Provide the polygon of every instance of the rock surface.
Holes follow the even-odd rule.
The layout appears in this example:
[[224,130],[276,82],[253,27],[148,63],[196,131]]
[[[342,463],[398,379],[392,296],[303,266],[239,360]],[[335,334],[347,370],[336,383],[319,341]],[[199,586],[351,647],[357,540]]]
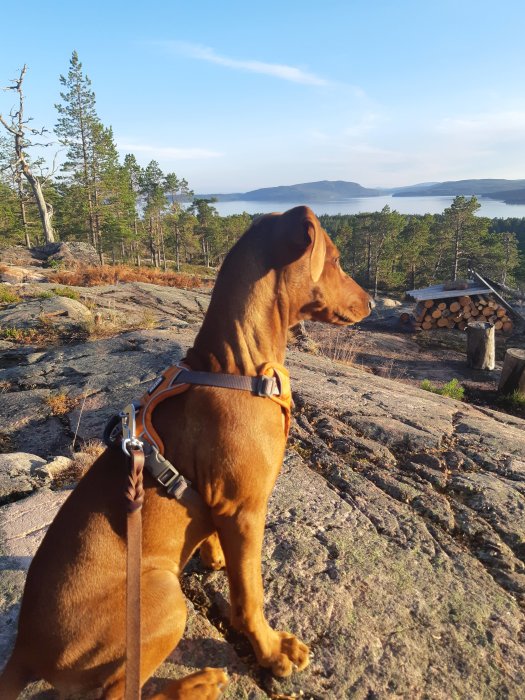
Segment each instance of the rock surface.
[[[266,610],[272,625],[296,632],[315,652],[310,668],[281,682],[258,669],[247,644],[228,629],[228,584],[224,572],[204,573],[194,558],[182,578],[191,609],[189,635],[158,674],[175,673],[205,664],[224,664],[238,674],[226,698],[279,697],[383,699],[394,698],[521,699],[525,676],[525,421],[486,409],[480,409],[295,350],[288,357],[296,406],[289,450],[269,506],[264,552]],[[136,331],[98,341],[46,350],[14,347],[2,355],[0,418],[4,451],[25,450],[48,460],[57,455],[69,456],[74,434],[78,444],[99,437],[107,418],[140,393],[162,369],[180,359],[195,335],[200,308],[194,292],[178,293],[187,300],[172,317],[175,328]],[[13,523],[12,535],[3,535],[2,595],[7,630],[4,649],[10,644],[25,568],[45,524],[26,526],[26,514],[38,501],[49,514],[63,494],[46,490],[2,508],[3,522]],[[71,399],[71,410],[59,416],[53,415],[46,397],[61,391]]]
[[11,265],[36,266],[34,267],[50,266],[53,262],[62,263],[70,268],[78,264],[97,266],[100,265],[100,259],[94,247],[87,243],[75,241],[68,242],[61,241],[41,246],[37,246],[29,249],[19,245],[0,249],[0,262]]
[[49,298],[38,298],[13,305],[0,311],[0,327],[7,328],[40,328],[46,324],[51,324],[60,329],[67,330],[77,327],[81,327],[90,321],[92,317],[90,310],[83,304],[75,299],[61,296],[54,296]]
[[0,504],[2,504],[29,495],[37,488],[43,485],[44,478],[41,470],[47,462],[37,455],[20,452],[16,453],[0,454]]
[[0,282],[4,282],[12,284],[17,284],[29,282],[43,282],[47,281],[47,275],[44,274],[37,269],[29,267],[23,267],[11,265],[0,270]]

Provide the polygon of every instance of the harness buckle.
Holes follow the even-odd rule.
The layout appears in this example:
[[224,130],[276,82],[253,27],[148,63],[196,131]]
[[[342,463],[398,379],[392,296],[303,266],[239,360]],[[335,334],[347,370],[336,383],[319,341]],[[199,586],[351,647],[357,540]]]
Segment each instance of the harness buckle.
[[279,393],[279,389],[277,381],[274,377],[264,375],[260,375],[257,379],[258,379],[255,390],[256,395],[260,397],[264,397],[268,398]]
[[156,447],[148,442],[146,442],[146,453],[145,466],[154,478],[168,493],[172,497],[179,499],[187,488],[192,484],[164,457],[160,453]]
[[157,481],[165,488],[169,495],[177,499],[181,496],[188,486],[187,480],[169,464],[163,472],[156,476]]

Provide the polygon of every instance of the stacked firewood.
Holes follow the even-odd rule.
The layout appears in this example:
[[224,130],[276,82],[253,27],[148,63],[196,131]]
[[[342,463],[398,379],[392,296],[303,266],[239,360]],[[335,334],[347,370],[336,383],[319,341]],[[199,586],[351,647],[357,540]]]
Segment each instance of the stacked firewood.
[[[462,296],[454,298],[420,301],[417,305],[415,311],[415,326],[424,330],[428,330],[436,328],[443,328],[465,330],[469,322],[482,321],[490,323],[494,326],[496,331],[507,333],[511,331],[514,326],[506,308],[490,297],[482,295],[474,295],[472,296]],[[401,322],[406,323],[410,321],[410,314],[401,314]]]

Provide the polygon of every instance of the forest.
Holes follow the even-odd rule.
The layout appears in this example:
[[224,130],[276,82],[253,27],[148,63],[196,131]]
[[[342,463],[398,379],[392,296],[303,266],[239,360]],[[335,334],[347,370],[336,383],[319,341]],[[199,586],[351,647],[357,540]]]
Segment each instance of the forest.
[[[57,119],[53,132],[34,126],[30,116],[25,114],[23,84],[26,66],[6,89],[13,91],[15,104],[9,115],[0,115],[0,247],[16,244],[34,246],[58,240],[86,241],[95,246],[101,262],[149,265],[163,269],[190,270],[196,266],[217,268],[231,246],[255,218],[247,213],[221,217],[210,199],[196,198],[183,175],[163,171],[154,159],[142,168],[132,152],[120,159],[111,127],[103,124],[97,113],[95,93],[76,52],[72,53],[68,72],[57,79]],[[403,290],[466,276],[470,267],[508,286],[525,287],[525,219],[491,219],[475,216],[480,204],[475,197],[458,196],[441,215],[402,215],[386,206],[381,212],[320,217],[321,223],[339,246],[344,270],[373,292]],[[31,153],[52,151],[59,146],[62,156],[60,163]]]

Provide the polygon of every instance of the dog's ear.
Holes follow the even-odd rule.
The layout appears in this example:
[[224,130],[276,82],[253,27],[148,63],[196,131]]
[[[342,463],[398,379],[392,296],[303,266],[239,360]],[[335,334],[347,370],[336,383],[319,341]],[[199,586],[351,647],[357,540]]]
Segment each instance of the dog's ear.
[[309,251],[310,257],[310,269],[311,277],[314,282],[318,281],[322,273],[324,266],[326,254],[326,248],[325,235],[315,214],[306,206],[300,206],[286,212],[283,216],[293,221],[292,228],[292,235],[294,244],[303,254]]
[[321,275],[324,267],[326,255],[326,248],[325,235],[316,217],[309,211],[310,216],[306,218],[304,223],[306,234],[310,242],[311,247],[310,258],[310,271],[313,282],[317,282]]
[[272,234],[273,244],[271,254],[271,267],[284,267],[304,256],[309,256],[310,275],[313,281],[317,282],[321,276],[324,266],[326,254],[326,248],[325,235],[314,213],[307,206],[298,206],[280,215],[272,215],[273,219],[266,216],[260,218],[260,224],[273,224]]

